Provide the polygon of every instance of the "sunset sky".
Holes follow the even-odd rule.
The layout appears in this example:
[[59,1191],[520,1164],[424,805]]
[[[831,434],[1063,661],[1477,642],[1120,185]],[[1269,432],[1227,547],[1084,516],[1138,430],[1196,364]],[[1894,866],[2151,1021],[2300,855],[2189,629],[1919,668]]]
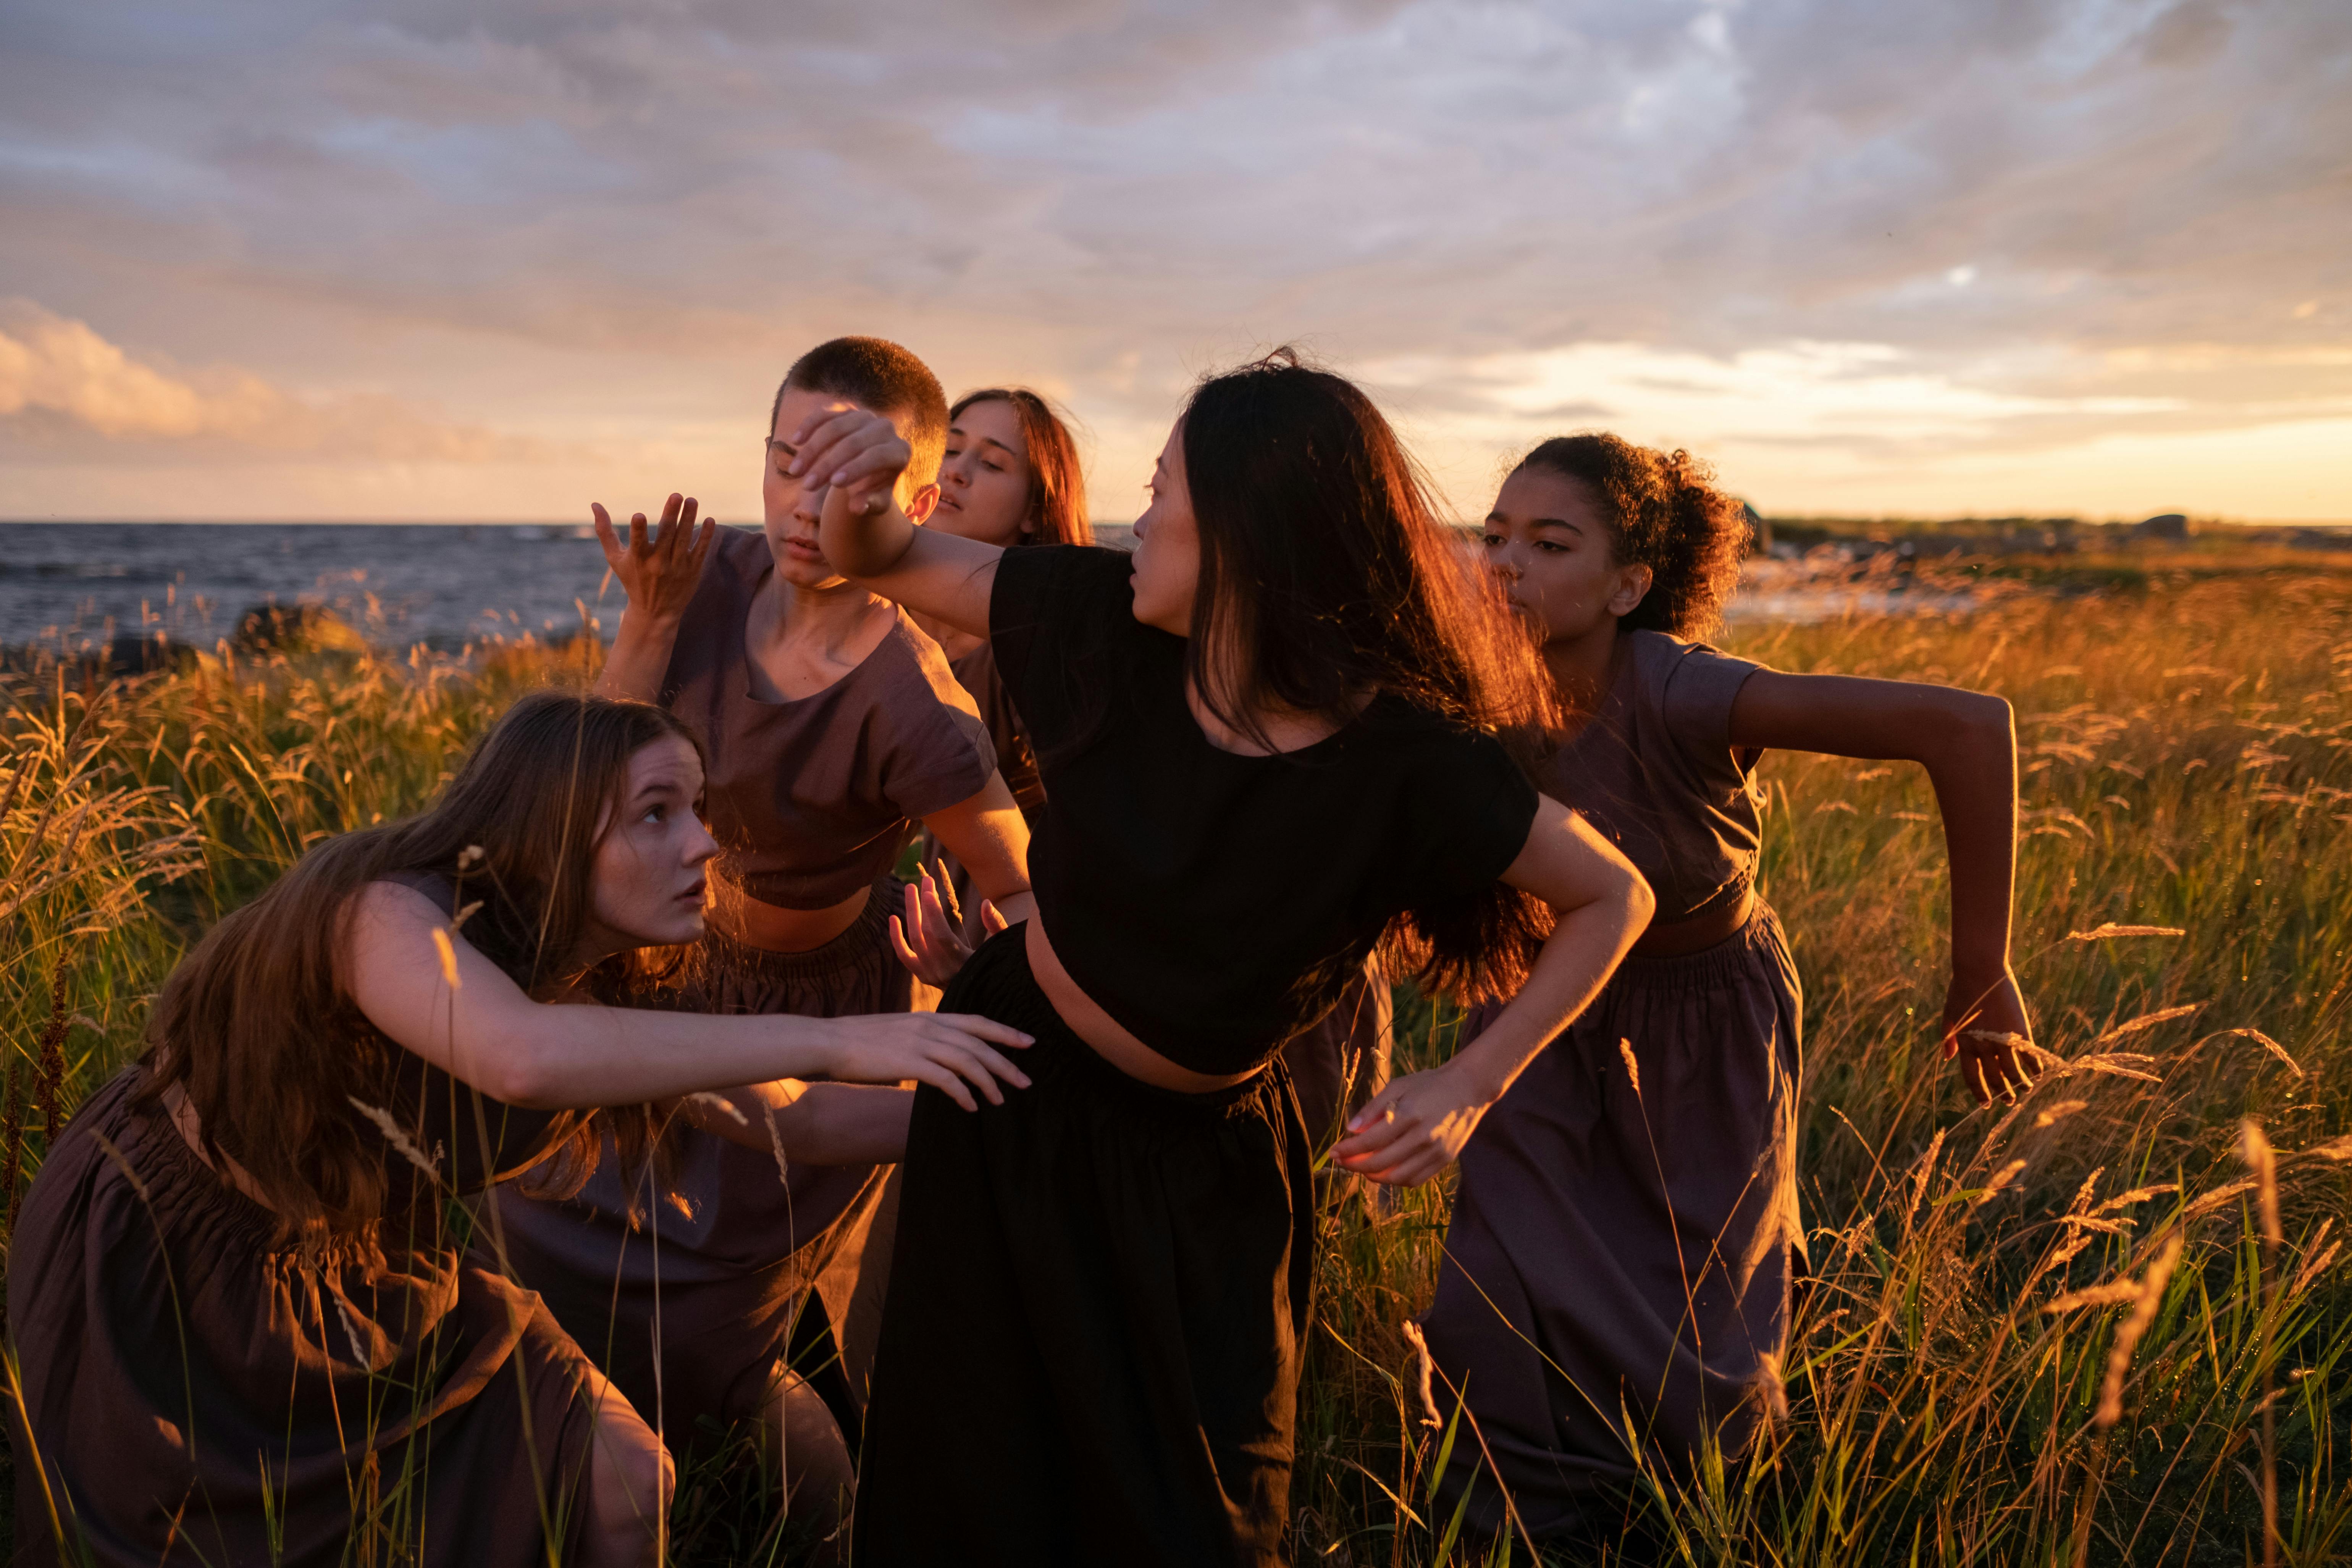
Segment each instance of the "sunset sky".
[[1483,513],[1500,462],[1547,434],[1594,426],[1697,450],[1766,512],[2352,518],[2352,10],[2338,0],[1601,1],[1565,5],[835,0],[424,0],[413,5],[17,0],[0,13],[0,517],[568,520],[687,489],[728,521],[756,521],[759,441],[773,384],[800,348],[845,331],[889,335],[926,356],[950,388],[1024,381],[1060,397],[1086,426],[1095,515],[1125,520],[1189,383],[1259,348],[1292,341],[1373,387],[1458,509]]

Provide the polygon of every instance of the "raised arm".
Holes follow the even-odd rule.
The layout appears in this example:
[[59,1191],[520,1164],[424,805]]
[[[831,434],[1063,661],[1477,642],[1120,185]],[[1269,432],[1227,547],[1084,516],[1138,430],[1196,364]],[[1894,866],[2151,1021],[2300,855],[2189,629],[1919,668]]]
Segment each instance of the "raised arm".
[[919,527],[900,509],[895,493],[912,452],[887,420],[844,404],[812,420],[793,435],[789,474],[808,476],[806,489],[825,492],[820,501],[819,547],[835,569],[866,589],[966,633],[985,637],[989,631],[989,602],[1003,548]]
[[1990,694],[1926,683],[1759,671],[1745,681],[1732,708],[1729,736],[1733,746],[1805,751],[1860,759],[1910,761],[1924,764],[1937,799],[1951,870],[1951,981],[1944,1011],[1944,1056],[1959,1060],[1966,1086],[1980,1103],[2023,1087],[2033,1075],[2004,1037],[2031,1037],[2031,1026],[2009,961],[2018,804],[2014,735],[2010,705]]
[[632,516],[625,544],[602,503],[591,503],[597,537],[613,576],[619,581],[627,598],[619,627],[594,689],[597,695],[656,703],[683,616],[694,595],[714,537],[713,520],[705,519],[696,531],[697,500],[672,493],[663,510],[658,531],[650,539],[644,513]]
[[993,773],[979,794],[922,819],[940,844],[963,866],[970,876],[973,893],[992,902],[1009,922],[1017,922],[1035,913],[1027,863],[1028,826],[1001,773]]
[[1391,1184],[1417,1184],[1437,1174],[1461,1152],[1481,1119],[1539,1051],[1594,999],[1650,920],[1655,900],[1639,871],[1578,815],[1543,796],[1525,846],[1503,879],[1549,902],[1558,918],[1520,992],[1479,1037],[1438,1068],[1393,1080],[1349,1121],[1349,1135],[1334,1147],[1333,1157],[1341,1166]]
[[642,1102],[785,1079],[828,1078],[890,1085],[912,1079],[938,1086],[971,1110],[973,1087],[992,1102],[1002,1102],[996,1079],[1025,1088],[1027,1079],[993,1047],[1027,1046],[1031,1037],[989,1020],[957,1015],[915,1014],[829,1019],[790,1016],[719,1016],[627,1008],[560,1005],[535,1002],[451,927],[448,918],[420,893],[397,884],[376,882],[357,896],[341,944],[345,988],[359,1009],[392,1039],[496,1100],[531,1109],[583,1109]]

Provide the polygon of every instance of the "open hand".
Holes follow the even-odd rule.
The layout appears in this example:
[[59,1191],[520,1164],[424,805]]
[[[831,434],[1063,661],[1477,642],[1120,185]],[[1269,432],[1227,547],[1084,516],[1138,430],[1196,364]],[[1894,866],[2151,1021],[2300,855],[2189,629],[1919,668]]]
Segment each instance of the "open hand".
[[1391,1185],[1415,1185],[1430,1180],[1458,1157],[1492,1100],[1450,1063],[1393,1080],[1349,1120],[1349,1135],[1333,1147],[1332,1161],[1342,1168]]
[[698,501],[673,492],[663,509],[657,533],[649,539],[646,516],[640,511],[630,519],[627,543],[624,544],[602,503],[591,503],[598,542],[613,574],[624,589],[629,608],[656,621],[674,621],[681,616],[693,596],[714,537],[714,520],[704,519],[698,532],[695,529]]
[[2005,969],[1991,982],[1965,983],[1956,978],[1944,1007],[1942,1053],[1946,1060],[1958,1060],[1962,1079],[1979,1105],[1987,1105],[1997,1100],[2011,1103],[2035,1076],[2029,1058],[2018,1047],[2032,1045],[2031,1025],[2015,976]]
[[[904,925],[899,915],[890,916],[891,942],[901,963],[920,980],[942,989],[975,951],[962,937],[963,917],[943,865],[935,879],[930,867],[919,865],[919,881],[906,887]],[[983,930],[989,937],[1007,928],[1009,923],[991,901],[983,899],[979,910]]]
[[977,1110],[974,1088],[993,1105],[1004,1102],[997,1080],[1023,1089],[1031,1081],[994,1047],[1023,1047],[1034,1043],[1032,1036],[978,1016],[911,1013],[850,1016],[827,1020],[794,1020],[795,1024],[821,1023],[832,1037],[827,1076],[845,1081],[891,1084],[913,1080],[940,1089],[966,1110]]

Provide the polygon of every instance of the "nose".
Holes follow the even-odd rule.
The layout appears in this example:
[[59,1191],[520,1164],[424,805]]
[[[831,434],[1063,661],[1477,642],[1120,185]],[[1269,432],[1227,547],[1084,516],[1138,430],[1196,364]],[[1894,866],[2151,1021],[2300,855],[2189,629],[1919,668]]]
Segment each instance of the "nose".
[[824,483],[803,481],[793,503],[792,513],[795,520],[804,521],[812,528],[816,527],[820,521],[828,489]]
[[719,846],[697,815],[693,833],[688,836],[685,863],[689,867],[699,868],[706,865],[719,853]]

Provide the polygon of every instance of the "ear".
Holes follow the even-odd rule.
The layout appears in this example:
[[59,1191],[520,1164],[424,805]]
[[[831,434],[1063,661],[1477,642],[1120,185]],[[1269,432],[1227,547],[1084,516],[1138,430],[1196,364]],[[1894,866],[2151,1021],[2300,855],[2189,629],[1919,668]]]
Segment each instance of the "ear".
[[1610,614],[1621,618],[1632,613],[1641,603],[1653,584],[1654,570],[1646,564],[1635,564],[1619,569],[1617,581],[1605,605]]
[[934,482],[919,488],[905,502],[903,509],[909,520],[919,524],[924,523],[935,508],[940,493],[940,486]]

